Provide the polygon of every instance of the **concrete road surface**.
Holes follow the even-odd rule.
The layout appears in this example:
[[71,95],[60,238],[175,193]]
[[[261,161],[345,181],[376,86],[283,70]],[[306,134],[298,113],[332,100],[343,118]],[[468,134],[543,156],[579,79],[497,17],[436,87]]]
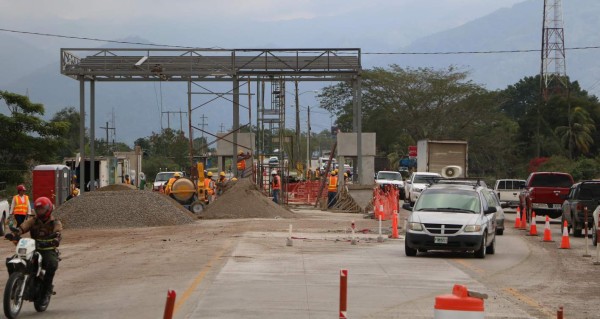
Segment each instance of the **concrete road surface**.
[[[377,222],[354,214],[336,214],[318,211],[301,211],[297,220],[202,220],[190,225],[175,227],[93,230],[66,230],[61,248],[63,258],[56,276],[56,293],[42,318],[162,318],[168,289],[176,290],[175,318],[337,318],[340,269],[348,269],[348,318],[432,318],[435,296],[450,293],[454,284],[462,284],[473,290],[487,294],[485,318],[552,318],[559,304],[565,306],[566,318],[598,318],[596,312],[600,303],[600,291],[597,276],[600,266],[592,266],[590,258],[580,257],[583,238],[571,238],[572,250],[558,250],[560,225],[552,225],[556,243],[541,243],[541,237],[526,237],[523,231],[513,229],[509,219],[505,235],[497,238],[497,253],[478,260],[469,254],[433,252],[411,257],[404,256],[403,238],[377,243]],[[30,303],[26,303],[19,318],[41,318]],[[356,245],[350,245],[352,219],[360,231]],[[10,242],[2,242],[0,253],[9,256],[15,248]],[[289,224],[293,224],[293,247],[286,246]],[[390,221],[383,222],[385,237],[390,233]],[[6,282],[7,272],[0,272],[0,282]]]

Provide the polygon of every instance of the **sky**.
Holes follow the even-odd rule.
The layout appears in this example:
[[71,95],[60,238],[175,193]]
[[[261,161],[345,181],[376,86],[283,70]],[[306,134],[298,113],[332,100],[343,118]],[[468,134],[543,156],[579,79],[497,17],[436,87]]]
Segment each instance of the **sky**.
[[[378,52],[399,50],[417,39],[464,24],[502,8],[507,8],[524,0],[274,0],[112,0],[92,1],[70,0],[0,0],[0,29],[65,35],[69,36],[115,40],[133,38],[157,44],[187,46],[202,48],[328,48],[359,47],[365,52]],[[58,52],[61,47],[100,47],[106,43],[3,32],[17,38],[47,52],[48,63],[58,63]],[[323,110],[313,109],[311,119],[313,130],[328,129],[331,123],[331,116]],[[304,111],[307,105],[318,105],[313,94],[304,94],[301,104]],[[314,90],[331,83],[309,84],[301,86],[301,92]],[[217,132],[222,121],[217,120],[210,123],[208,129],[213,132]],[[294,127],[294,112],[287,112],[289,127]],[[301,121],[305,127],[306,119],[303,111]],[[142,134],[139,129],[135,134]],[[147,94],[155,95],[154,91]]]

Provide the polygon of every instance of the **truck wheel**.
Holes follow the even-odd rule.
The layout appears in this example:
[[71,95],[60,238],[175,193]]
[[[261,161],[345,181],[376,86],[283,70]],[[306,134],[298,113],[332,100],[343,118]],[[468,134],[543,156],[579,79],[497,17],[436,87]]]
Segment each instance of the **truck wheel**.
[[205,208],[205,204],[202,201],[198,200],[196,201],[190,205],[190,211],[196,215],[199,216],[201,216]]
[[4,236],[5,234],[5,228],[6,218],[4,213],[3,212],[2,217],[0,220],[0,236]]
[[491,255],[495,254],[495,236],[491,243],[486,249],[486,253]]
[[583,230],[581,228],[577,229],[575,223],[573,226],[573,236],[576,237],[582,237],[582,232]]
[[592,234],[592,242],[594,246],[597,246],[598,242],[597,229],[595,226],[592,229],[593,233]]

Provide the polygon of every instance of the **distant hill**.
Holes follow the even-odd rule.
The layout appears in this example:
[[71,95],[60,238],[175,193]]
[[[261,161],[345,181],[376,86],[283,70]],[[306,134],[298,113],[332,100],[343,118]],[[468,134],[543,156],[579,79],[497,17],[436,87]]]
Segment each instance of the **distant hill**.
[[[322,29],[322,37],[317,37],[310,34],[302,36],[301,22],[286,22],[290,27],[297,26],[294,32],[300,39],[295,47],[309,46],[315,43],[323,47],[356,46],[363,48],[363,52],[389,51],[393,43],[397,43],[397,48],[390,51],[415,52],[475,51],[518,49],[537,49],[541,48],[542,0],[527,0],[510,8],[502,9],[458,27],[419,39],[406,46],[397,39],[410,39],[406,34],[417,27],[400,20],[394,25],[387,24],[379,26],[383,32],[365,40],[365,33],[355,38],[349,35],[359,34],[360,24],[353,25],[347,30],[346,37],[334,36],[335,20]],[[96,137],[104,136],[98,127],[110,119],[113,108],[116,116],[117,140],[130,144],[137,138],[147,136],[160,130],[162,111],[186,111],[187,105],[186,85],[182,83],[96,83]],[[44,103],[48,116],[67,106],[74,106],[79,110],[79,83],[60,74],[59,51],[36,47],[7,33],[0,33],[0,41],[4,50],[0,50],[0,60],[2,67],[0,74],[0,88],[22,94],[28,93],[33,101]],[[363,55],[363,67],[384,66],[394,63],[402,66],[421,67],[446,67],[453,64],[471,71],[472,79],[490,89],[504,88],[524,77],[538,74],[540,70],[540,52],[531,53],[443,55]],[[600,46],[600,0],[571,0],[563,1],[566,47]],[[573,80],[578,80],[584,89],[590,89],[593,94],[600,95],[600,64],[597,59],[600,49],[590,50],[571,50],[567,52],[567,71]],[[193,125],[198,126],[200,115],[208,115],[209,131],[217,132],[223,122],[226,129],[231,125],[231,103],[223,99],[217,100],[194,111]],[[257,40],[249,37],[242,46],[252,47],[251,42],[263,47],[291,47],[289,38],[285,41],[276,41],[268,37]],[[319,119],[316,113],[311,120],[314,130],[327,128],[331,123],[326,114]],[[232,88],[230,83],[206,85],[214,90],[224,92]],[[308,93],[302,97],[301,106],[316,106]],[[170,115],[170,127],[179,128],[180,117]],[[210,97],[194,95],[193,105],[197,106]],[[138,37],[131,37],[122,40],[143,43],[151,42]],[[317,83],[302,84],[303,90],[317,89]],[[275,22],[260,27],[267,35],[269,27],[276,28]],[[102,47],[102,43],[88,43],[79,47]],[[241,123],[247,123],[247,112],[242,108]],[[167,116],[163,115],[162,126],[167,127]],[[125,46],[111,43],[103,47],[120,47]],[[188,119],[183,116],[184,128]],[[301,126],[305,127],[304,113]],[[318,83],[326,86],[333,83]],[[293,126],[291,116],[289,126]]]
[[[502,9],[458,27],[417,40],[410,45],[398,50],[408,52],[477,51],[523,49],[541,49],[541,43],[543,0],[528,0],[506,9]],[[445,55],[407,55],[386,57],[382,62],[415,67],[423,66],[444,67],[452,65],[470,68],[473,80],[491,89],[503,88],[516,82],[523,77],[539,74],[541,66],[541,52],[526,53]],[[600,46],[600,35],[597,31],[600,27],[600,0],[571,0],[562,2],[563,7],[565,38],[565,47]],[[597,82],[600,78],[600,66],[598,62],[599,48],[588,50],[569,50],[566,54],[567,73],[574,80],[579,80],[585,90],[594,85],[592,92],[600,96],[600,86]]]

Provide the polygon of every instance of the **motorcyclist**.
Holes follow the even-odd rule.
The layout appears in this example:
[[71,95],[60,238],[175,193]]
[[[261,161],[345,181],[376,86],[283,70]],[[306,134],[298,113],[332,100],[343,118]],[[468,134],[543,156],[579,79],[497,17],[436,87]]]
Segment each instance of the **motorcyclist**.
[[53,207],[51,200],[46,197],[39,197],[34,203],[35,216],[27,220],[16,228],[11,228],[12,232],[5,235],[5,239],[12,240],[30,231],[31,238],[36,240],[36,249],[42,256],[42,267],[45,269],[44,282],[45,293],[43,303],[47,303],[53,291],[53,287],[52,282],[57,269],[59,260],[57,248],[59,246],[61,239],[62,223],[52,215]]

